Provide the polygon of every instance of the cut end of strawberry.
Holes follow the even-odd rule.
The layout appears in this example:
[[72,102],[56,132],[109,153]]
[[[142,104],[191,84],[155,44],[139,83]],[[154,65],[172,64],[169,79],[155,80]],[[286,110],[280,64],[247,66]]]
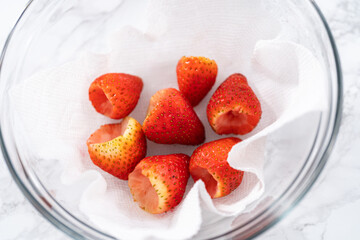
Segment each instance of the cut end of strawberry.
[[89,90],[89,97],[92,102],[93,105],[97,112],[101,113],[102,114],[111,118],[113,118],[113,106],[109,99],[107,97],[103,90],[99,86],[93,85],[95,86],[92,85]]
[[[215,121],[214,130],[219,134],[236,134],[243,135],[248,133],[252,131],[258,122],[253,118],[255,117],[242,112],[239,107],[219,115],[217,119]],[[255,122],[255,125],[252,125],[253,122]]]
[[127,128],[130,118],[131,117],[127,117],[119,124],[109,124],[101,126],[100,128],[91,135],[87,141],[87,145],[102,143],[110,141],[118,137],[123,135]]
[[217,189],[218,183],[214,178],[208,171],[207,169],[200,167],[195,167],[191,169],[191,173],[194,180],[195,181],[201,179],[205,184],[206,189],[209,194],[211,198],[216,198]]
[[128,175],[133,171],[135,167],[146,155],[146,139],[141,126],[134,118],[126,117],[121,123],[115,124],[107,124],[102,126],[91,135],[87,141],[88,151],[92,162],[101,169],[110,174],[121,179],[126,180],[128,179]]
[[210,125],[215,132],[219,134],[236,134],[243,135],[252,131],[257,125],[260,120],[262,114],[260,102],[255,94],[249,85],[245,76],[238,73],[230,76],[220,85],[211,98],[207,107],[207,116]]
[[149,179],[145,176],[142,174],[142,170],[140,169],[135,169],[129,176],[128,183],[129,187],[134,199],[134,201],[138,202],[139,206],[144,210],[150,213],[154,214],[158,213],[159,198]]
[[185,192],[186,185],[189,177],[189,161],[190,157],[184,154],[172,154],[170,155],[160,155],[147,157],[141,160],[133,172],[129,174],[128,183],[132,196],[133,194],[134,201],[138,202],[141,209],[153,214],[160,214],[171,210],[178,205],[181,201]]
[[143,83],[141,78],[129,74],[121,73],[108,73],[99,77],[92,82],[89,88],[89,99],[96,111],[104,115],[113,119],[119,119],[123,118],[127,116],[133,111],[136,106],[140,96],[143,87]]
[[206,143],[196,149],[193,153],[190,160],[189,169],[191,175],[194,181],[202,180],[205,184],[206,189],[211,198],[218,198],[226,196],[236,189],[242,183],[243,172],[239,170],[232,168],[227,161],[228,155],[234,145],[235,145],[241,141],[241,139],[231,137],[221,139]]

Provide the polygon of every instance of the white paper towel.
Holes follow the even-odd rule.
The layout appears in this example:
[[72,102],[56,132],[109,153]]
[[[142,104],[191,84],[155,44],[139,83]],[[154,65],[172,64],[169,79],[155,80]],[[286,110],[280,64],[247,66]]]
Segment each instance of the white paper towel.
[[[142,239],[152,237],[163,239],[182,239],[191,237],[199,231],[200,225],[207,219],[202,219],[202,212],[209,211],[220,216],[232,216],[244,211],[247,205],[260,198],[264,190],[263,174],[264,154],[267,136],[284,124],[310,111],[315,111],[324,107],[316,91],[316,81],[323,77],[320,65],[308,50],[301,46],[285,41],[278,37],[281,30],[281,24],[264,9],[260,0],[244,1],[225,1],[221,9],[214,1],[208,0],[193,1],[187,0],[155,0],[150,2],[147,14],[147,26],[141,30],[129,25],[114,34],[110,40],[111,52],[103,55],[91,53],[85,53],[77,59],[56,68],[40,72],[11,90],[12,101],[32,142],[33,149],[41,159],[57,159],[65,166],[61,179],[64,184],[71,185],[85,180],[88,184],[82,191],[79,208],[95,226],[116,237],[128,239]],[[239,138],[246,139],[234,147],[229,155],[228,161],[235,168],[245,171],[244,179],[239,188],[226,197],[214,200],[209,197],[202,182],[194,183],[190,178],[184,199],[174,211],[160,215],[152,215],[143,211],[133,201],[126,182],[113,177],[93,165],[87,153],[86,140],[101,124],[116,122],[96,113],[88,99],[88,87],[96,77],[109,72],[123,72],[140,76],[145,83],[138,105],[130,115],[140,122],[144,120],[150,97],[161,88],[177,87],[175,66],[182,55],[203,56],[215,59],[218,65],[218,75],[216,83],[212,90],[195,109],[206,129],[206,142],[225,137],[216,135],[209,127],[206,116],[206,106],[212,94],[221,83],[230,75],[237,72],[243,73],[259,99],[263,110],[262,120],[252,133]],[[148,156],[159,154],[184,153],[190,155],[196,147],[177,145],[160,145],[148,141]]]

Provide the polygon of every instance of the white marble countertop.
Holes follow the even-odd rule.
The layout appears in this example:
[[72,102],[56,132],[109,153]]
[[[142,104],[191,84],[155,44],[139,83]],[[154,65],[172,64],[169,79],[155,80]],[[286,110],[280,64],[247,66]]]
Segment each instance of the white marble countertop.
[[[329,23],[337,42],[342,62],[344,78],[344,108],[342,124],[337,142],[329,161],[316,184],[296,208],[278,224],[256,239],[312,239],[360,239],[360,163],[359,159],[360,153],[360,107],[360,83],[358,79],[360,72],[360,2],[356,0],[317,0],[318,3]],[[0,239],[70,239],[66,235],[58,230],[41,216],[24,197],[12,179],[4,162],[0,161]],[[0,0],[0,47],[1,49],[11,28],[26,5],[27,0]]]

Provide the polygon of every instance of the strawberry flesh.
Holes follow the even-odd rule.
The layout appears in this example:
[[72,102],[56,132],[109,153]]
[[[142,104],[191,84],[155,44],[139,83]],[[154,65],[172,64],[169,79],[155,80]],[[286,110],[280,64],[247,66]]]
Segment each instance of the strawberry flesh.
[[121,124],[112,124],[104,125],[102,126],[91,135],[87,142],[88,145],[101,143],[110,141],[118,137],[123,135],[125,131],[128,124],[129,118],[123,120]]
[[133,198],[137,200],[139,207],[147,211],[152,213],[157,211],[157,210],[159,199],[157,194],[149,179],[145,176],[142,174],[142,170],[139,168],[133,171],[129,176],[128,184],[130,187],[133,194]]
[[200,178],[205,184],[206,189],[210,196],[212,197],[216,195],[217,187],[218,184],[215,178],[211,175],[207,169],[200,167],[193,167],[191,170],[191,175],[194,180],[194,181],[198,181]]
[[237,134],[242,135],[247,133],[251,131],[255,127],[249,123],[256,122],[256,119],[252,116],[245,114],[241,113],[240,107],[235,107],[234,110],[231,110],[223,114],[220,114],[216,121],[215,122],[214,129],[215,127],[217,133],[222,134]]

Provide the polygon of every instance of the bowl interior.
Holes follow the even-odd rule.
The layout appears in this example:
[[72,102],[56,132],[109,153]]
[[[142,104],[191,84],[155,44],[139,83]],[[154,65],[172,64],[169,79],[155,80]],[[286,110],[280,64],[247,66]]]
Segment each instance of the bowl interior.
[[[1,107],[1,132],[5,155],[10,169],[25,193],[44,215],[58,227],[73,236],[83,236],[96,239],[116,238],[93,223],[78,209],[82,193],[79,189],[87,188],[88,179],[84,178],[71,184],[62,184],[63,173],[68,166],[64,166],[61,160],[51,156],[51,150],[45,154],[39,153],[40,146],[34,146],[32,139],[37,136],[36,128],[32,129],[26,125],[27,119],[23,119],[9,93],[15,88],[24,84],[36,73],[45,69],[53,69],[82,56],[86,51],[101,55],[113,50],[109,41],[115,33],[130,25],[139,29],[147,29],[147,8],[152,6],[153,1],[94,1],[90,3],[85,1],[51,1],[39,0],[32,1],[15,28],[4,52],[0,75]],[[202,216],[207,220],[202,223],[200,230],[195,239],[238,236],[242,238],[256,235],[278,220],[307,190],[312,184],[321,170],[325,160],[324,155],[336,132],[334,128],[337,124],[338,105],[340,100],[339,79],[331,40],[319,14],[310,1],[255,1],[251,4],[229,0],[212,4],[206,8],[225,8],[235,15],[238,6],[244,6],[260,4],[268,14],[278,22],[281,27],[276,35],[264,39],[260,37],[253,42],[279,37],[283,41],[289,41],[307,48],[319,62],[324,73],[317,83],[319,95],[323,97],[323,107],[317,111],[309,112],[288,122],[268,136],[266,144],[264,172],[265,191],[260,198],[248,206],[242,214],[231,217]],[[237,23],[230,20],[224,20],[224,28],[233,28],[235,33],[239,28],[246,28],[250,23]],[[245,57],[251,60],[253,49],[233,49],[243,53]],[[208,53],[221,51],[222,38],[214,36],[212,40],[217,41],[220,47]],[[154,29],[161,32],[163,22],[159,16],[158,23],[153,25]],[[187,19],[188,23],[197,21],[196,15],[197,9],[188,9],[193,13],[193,18]],[[59,137],[53,131],[48,136]],[[168,84],[164,80],[164,85],[153,88],[162,88]],[[175,147],[169,147],[169,152],[174,151]],[[103,174],[107,181],[111,176]],[[59,151],[55,145],[52,151]],[[213,24],[209,15],[209,25]],[[185,52],[194,48],[184,48]],[[191,34],[198,34],[194,29]],[[48,119],[49,125],[54,120]],[[156,67],[151,65],[143,68]],[[188,0],[182,4],[189,4]],[[34,119],[40,116],[33,115]]]

